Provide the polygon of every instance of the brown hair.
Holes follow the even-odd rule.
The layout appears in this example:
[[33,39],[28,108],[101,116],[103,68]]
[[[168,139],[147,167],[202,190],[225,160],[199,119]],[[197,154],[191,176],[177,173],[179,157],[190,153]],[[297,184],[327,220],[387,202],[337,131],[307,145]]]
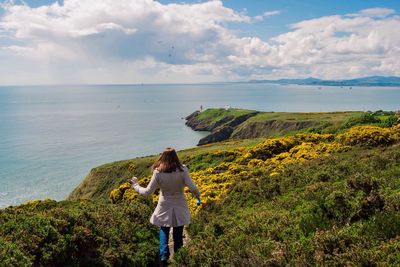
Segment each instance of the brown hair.
[[173,148],[167,147],[161,154],[157,161],[153,164],[152,168],[153,170],[157,170],[161,172],[166,172],[168,173],[173,172],[177,170],[183,171],[181,162],[180,161],[176,152]]

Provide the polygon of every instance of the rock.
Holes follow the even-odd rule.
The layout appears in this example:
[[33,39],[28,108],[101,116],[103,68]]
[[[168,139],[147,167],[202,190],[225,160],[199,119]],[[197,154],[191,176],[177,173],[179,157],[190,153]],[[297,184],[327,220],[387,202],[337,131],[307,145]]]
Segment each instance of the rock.
[[198,119],[198,115],[200,114],[200,111],[196,111],[186,117],[186,121],[187,120],[185,124],[190,127],[195,131],[212,131],[215,127],[215,123],[211,118],[203,119],[202,120]]
[[221,141],[229,139],[229,138],[232,133],[234,129],[232,127],[228,126],[223,126],[225,127],[221,127],[217,130],[213,132],[209,135],[203,138],[199,141],[198,145],[203,145],[207,144]]
[[236,127],[238,126],[250,118],[258,114],[260,112],[254,112],[252,113],[247,114],[240,116],[239,116],[235,118],[228,123],[228,126],[232,127]]
[[229,122],[234,119],[234,116],[226,116],[221,119],[217,121],[210,126],[210,131],[216,130],[219,127]]
[[202,145],[226,140],[231,139],[243,139],[263,137],[279,135],[294,131],[296,131],[318,125],[321,122],[309,121],[293,121],[279,120],[257,121],[248,121],[250,118],[255,116],[261,112],[257,111],[238,116],[228,115],[228,114],[217,120],[214,118],[210,117],[199,119],[200,111],[196,111],[186,117],[186,125],[197,131],[210,131],[210,134],[199,141],[198,145]]

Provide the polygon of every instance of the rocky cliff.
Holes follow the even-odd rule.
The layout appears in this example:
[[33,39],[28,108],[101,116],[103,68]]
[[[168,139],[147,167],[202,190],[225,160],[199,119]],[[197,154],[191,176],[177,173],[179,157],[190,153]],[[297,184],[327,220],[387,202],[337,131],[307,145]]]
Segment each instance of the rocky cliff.
[[199,141],[198,145],[202,145],[222,141],[231,138],[232,134],[239,125],[246,121],[250,118],[259,113],[257,112],[252,112],[245,114],[237,116],[231,115],[224,116],[218,120],[212,120],[212,118],[199,119],[200,112],[198,111],[193,113],[186,118],[187,120],[186,124],[194,130],[199,131],[210,131],[211,133],[207,136],[203,138]]
[[[227,109],[209,109],[202,112],[196,111],[193,113],[186,117],[186,125],[197,131],[208,131],[211,133],[199,141],[198,145],[202,145],[222,141],[229,139],[242,139],[275,136],[319,125],[322,122],[312,121],[308,119],[303,121],[299,120],[291,121],[283,119],[255,119],[259,114],[269,114],[266,112],[262,112],[247,110]],[[274,112],[268,112],[272,114]]]

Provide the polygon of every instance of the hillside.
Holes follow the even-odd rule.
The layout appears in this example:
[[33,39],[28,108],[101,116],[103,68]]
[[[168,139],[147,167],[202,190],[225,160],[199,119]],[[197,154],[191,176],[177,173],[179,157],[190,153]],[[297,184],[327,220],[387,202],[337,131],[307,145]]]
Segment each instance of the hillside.
[[[108,203],[111,190],[130,179],[134,173],[137,177],[150,176],[150,168],[158,156],[153,155],[153,156],[142,157],[105,164],[92,169],[88,175],[83,180],[80,185],[73,190],[67,200],[89,199]],[[183,150],[178,153],[182,161],[183,162],[188,163],[192,157],[197,156],[203,158],[203,162],[198,162],[196,166],[191,166],[191,169],[203,168],[215,160],[214,158],[207,159],[207,157],[216,151],[223,150],[244,146],[244,147],[251,146],[260,142],[262,139],[251,139],[249,140],[241,140],[221,142],[221,143]],[[222,158],[219,162],[223,162]]]
[[[385,265],[389,266],[400,264],[396,251],[400,243],[400,206],[400,184],[398,180],[400,173],[400,125],[390,128],[383,128],[375,126],[357,126],[338,134],[300,134],[264,140],[255,145],[196,155],[186,159],[194,180],[199,185],[205,205],[202,209],[198,209],[189,194],[190,206],[196,216],[189,228],[191,242],[174,258],[177,266],[223,266],[229,265],[242,266],[303,266],[326,265],[351,266],[360,263],[364,266]],[[140,199],[126,182],[111,192],[110,197],[113,203],[131,203]],[[144,176],[142,184],[146,184],[149,178]],[[203,161],[209,162],[205,167]]]
[[[238,139],[204,145],[179,152],[182,162],[189,166],[194,180],[202,192],[203,207],[198,208],[188,192],[189,205],[194,216],[189,229],[190,243],[176,255],[171,265],[180,266],[316,266],[391,266],[400,264],[397,252],[400,244],[400,125],[394,113],[377,112],[351,114],[331,113],[317,116],[329,116],[331,125],[281,133],[269,138]],[[157,196],[150,199],[138,196],[129,186],[128,179],[133,175],[137,175],[144,186],[150,178],[150,167],[157,156],[150,156],[106,164],[93,169],[77,188],[72,192],[67,201],[36,201],[15,207],[0,210],[0,261],[6,266],[151,266],[157,262],[157,229],[148,223]],[[282,120],[290,114],[265,113],[243,110],[232,110],[234,117],[253,115],[246,120],[277,116]],[[217,113],[206,118],[216,118],[207,125],[224,120],[225,114]],[[311,115],[298,114],[299,121]]]
[[[400,145],[383,148],[372,149],[358,148],[347,152],[339,153],[302,163],[289,165],[282,171],[275,175],[260,168],[238,171],[233,175],[234,183],[221,201],[211,202],[199,213],[189,228],[191,242],[176,258],[179,266],[196,266],[200,262],[207,266],[224,266],[228,265],[241,266],[399,266],[400,226],[400,184],[398,178],[400,174]],[[222,171],[226,174],[232,175],[233,171]]]
[[202,145],[232,139],[243,139],[265,137],[276,137],[291,134],[298,132],[323,133],[335,133],[355,125],[368,123],[373,124],[384,123],[391,115],[391,120],[395,119],[395,114],[391,112],[385,112],[381,111],[375,112],[359,112],[355,111],[343,112],[308,112],[300,113],[278,112],[260,112],[252,110],[237,109],[233,108],[225,109],[217,109],[213,108],[201,112],[197,111],[186,117],[186,125],[197,131],[208,131],[211,133],[199,141],[198,145]]

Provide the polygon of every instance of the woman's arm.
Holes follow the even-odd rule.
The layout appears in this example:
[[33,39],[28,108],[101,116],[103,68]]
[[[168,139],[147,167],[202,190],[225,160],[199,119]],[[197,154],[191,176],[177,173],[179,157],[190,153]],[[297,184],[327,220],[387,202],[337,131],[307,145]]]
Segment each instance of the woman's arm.
[[185,165],[183,168],[183,175],[185,184],[189,189],[192,194],[197,198],[199,199],[200,197],[200,192],[196,185],[194,183],[190,176],[188,168]]
[[132,186],[137,193],[144,196],[148,196],[154,193],[154,191],[158,188],[158,184],[157,177],[156,178],[157,173],[158,172],[154,171],[150,182],[149,183],[146,188],[142,187],[138,184],[137,179],[136,177],[133,177],[131,181],[132,182]]

